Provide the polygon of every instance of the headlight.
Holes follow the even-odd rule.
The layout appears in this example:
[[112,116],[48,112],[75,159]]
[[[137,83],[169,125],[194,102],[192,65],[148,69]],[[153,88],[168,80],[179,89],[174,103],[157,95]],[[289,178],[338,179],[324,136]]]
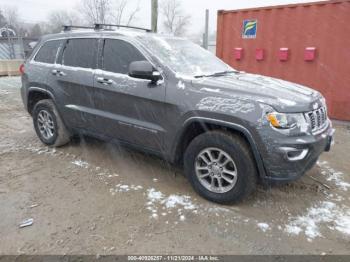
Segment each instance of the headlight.
[[283,113],[273,112],[267,114],[267,118],[273,127],[281,129],[288,129],[296,127],[297,125],[301,125],[306,123],[306,121],[302,113],[293,114]]
[[323,107],[327,108],[326,100],[323,96],[320,100]]

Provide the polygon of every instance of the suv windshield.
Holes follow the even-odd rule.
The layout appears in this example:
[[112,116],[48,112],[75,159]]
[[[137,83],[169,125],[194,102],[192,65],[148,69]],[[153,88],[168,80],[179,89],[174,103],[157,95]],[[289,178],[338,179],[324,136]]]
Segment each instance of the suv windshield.
[[186,39],[170,37],[144,36],[138,36],[139,40],[166,65],[170,67],[175,72],[180,75],[195,77],[212,76],[217,76],[219,74],[234,72],[235,70],[216,57],[215,55]]

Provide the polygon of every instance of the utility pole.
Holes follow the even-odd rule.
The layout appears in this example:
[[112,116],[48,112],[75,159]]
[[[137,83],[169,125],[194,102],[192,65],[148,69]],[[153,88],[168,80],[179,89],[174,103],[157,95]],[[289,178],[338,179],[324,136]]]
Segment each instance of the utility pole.
[[151,18],[151,26],[152,32],[157,33],[158,16],[158,0],[151,0],[152,4],[151,13],[152,11]]
[[203,36],[203,48],[208,49],[209,43],[209,11],[210,10],[206,9],[205,14],[205,30]]

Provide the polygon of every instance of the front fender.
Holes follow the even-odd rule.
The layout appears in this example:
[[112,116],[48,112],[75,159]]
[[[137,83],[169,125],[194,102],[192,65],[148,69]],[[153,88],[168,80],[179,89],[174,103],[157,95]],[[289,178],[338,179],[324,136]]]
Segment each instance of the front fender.
[[254,156],[259,173],[261,178],[266,178],[266,173],[265,168],[259,151],[257,143],[254,137],[248,128],[247,128],[241,124],[236,123],[223,120],[221,120],[205,117],[195,116],[187,118],[184,122],[175,139],[176,143],[172,148],[172,158],[175,162],[178,146],[181,142],[185,135],[188,127],[195,122],[200,124],[204,126],[207,124],[214,124],[218,126],[225,127],[229,129],[237,131],[244,135],[250,146]]

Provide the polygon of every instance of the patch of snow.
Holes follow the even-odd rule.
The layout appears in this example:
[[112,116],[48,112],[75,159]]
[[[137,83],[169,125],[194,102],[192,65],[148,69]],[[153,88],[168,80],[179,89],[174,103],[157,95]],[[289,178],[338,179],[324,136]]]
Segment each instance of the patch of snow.
[[8,95],[10,92],[6,90],[0,90],[0,95]]
[[173,209],[177,209],[177,212],[179,216],[180,221],[184,221],[185,219],[184,211],[188,211],[190,210],[194,212],[199,207],[191,202],[191,196],[187,196],[177,195],[173,194],[169,196],[165,196],[161,191],[157,191],[153,188],[147,189],[147,196],[148,202],[146,203],[147,207],[145,207],[153,213],[153,214],[157,214],[159,209],[163,210],[161,214],[163,216],[173,213]]
[[158,207],[154,204],[160,201],[164,196],[162,192],[158,191],[157,191],[153,188],[151,188],[147,190],[147,194],[148,202],[145,204],[147,205],[146,209],[150,210],[152,213],[151,219],[152,218],[158,218],[158,213],[157,215],[158,209]]
[[55,148],[43,147],[35,147],[31,145],[29,145],[29,146],[25,148],[27,150],[33,153],[35,153],[39,155],[43,154],[55,156],[57,154],[57,150]]
[[184,90],[186,87],[184,82],[180,80],[177,84],[177,88],[180,89]]
[[89,166],[90,165],[86,162],[82,160],[74,160],[76,161],[72,161],[71,163],[82,168],[88,168]]
[[153,203],[154,202],[161,200],[164,196],[162,192],[158,191],[157,191],[153,188],[152,188],[148,190],[148,194],[147,195],[149,201]]
[[335,229],[345,234],[350,235],[350,210],[347,210],[349,211],[345,214],[340,215],[336,220],[335,223],[336,224]]
[[166,208],[174,208],[178,206],[182,206],[187,210],[192,210],[197,208],[191,201],[191,197],[189,196],[171,195],[170,196],[161,201],[161,203],[165,205]]
[[344,191],[348,191],[346,190],[350,189],[350,183],[344,181],[344,173],[338,171],[329,166],[328,162],[326,161],[319,161],[317,163],[322,170],[322,172],[321,173],[326,176],[326,180],[334,182],[336,185],[337,186]]
[[258,223],[257,225],[261,231],[262,230],[263,232],[267,232],[265,231],[270,230],[270,226],[266,223]]
[[108,175],[108,178],[117,177],[119,177],[119,175],[114,173],[115,174],[112,174]]
[[285,228],[285,232],[288,232],[286,233],[294,235],[298,235],[300,234],[302,230],[299,226],[287,225]]
[[205,88],[201,88],[200,91],[205,91],[210,92],[219,93],[222,91],[219,89]]
[[329,177],[327,179],[327,181],[332,181],[343,190],[346,191],[350,188],[350,183],[343,181],[343,175],[345,175],[341,172],[336,172],[329,174]]
[[277,100],[279,101],[285,105],[290,106],[295,106],[296,104],[296,102],[291,100],[280,98]]
[[131,190],[136,191],[143,189],[143,187],[139,185],[140,186],[130,185],[132,186],[127,185],[117,184],[114,189],[110,189],[110,192],[115,193],[123,192],[127,192]]
[[254,104],[249,102],[236,99],[216,97],[206,97],[201,100],[196,106],[198,109],[202,110],[211,111],[215,111],[231,113],[236,113],[238,112],[243,113],[247,113],[251,112],[255,110],[255,106]]
[[292,219],[285,227],[284,231],[290,234],[299,235],[302,231],[307,236],[309,241],[311,241],[317,237],[322,237],[320,230],[320,226],[323,225],[327,226],[330,229],[335,229],[344,234],[350,234],[350,209],[345,210],[338,207],[335,203],[327,201],[320,202],[320,204],[310,208],[307,210],[306,214]]

